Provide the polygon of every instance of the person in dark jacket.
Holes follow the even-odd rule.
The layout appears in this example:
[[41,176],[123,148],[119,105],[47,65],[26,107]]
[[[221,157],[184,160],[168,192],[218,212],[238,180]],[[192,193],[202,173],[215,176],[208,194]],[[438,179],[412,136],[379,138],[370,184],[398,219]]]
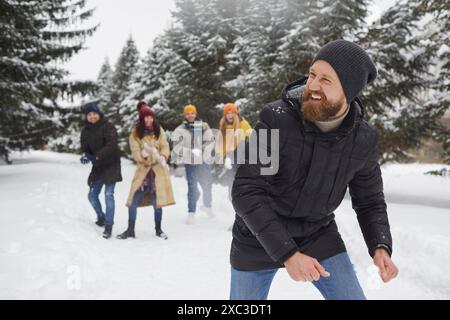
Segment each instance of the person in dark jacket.
[[[97,215],[97,219],[96,224],[101,227],[105,227],[103,234],[103,238],[110,238],[112,233],[112,227],[114,223],[114,215],[115,207],[114,192],[116,182],[122,181],[121,171],[120,154],[117,139],[117,133],[114,125],[108,122],[101,112],[97,104],[93,102],[85,106],[86,123],[81,133],[80,143],[83,154],[80,160],[82,164],[92,163],[92,169],[88,179],[89,191],[88,198]],[[99,195],[104,185],[105,187],[105,201],[106,209],[104,212],[99,199]]]
[[[281,99],[268,104],[260,111],[259,120],[249,141],[257,141],[260,132],[268,130],[268,138],[258,142],[258,148],[251,148],[237,171],[232,190],[232,202],[236,212],[230,256],[231,266],[231,280],[230,299],[266,299],[273,279],[278,269],[285,267],[291,278],[297,281],[311,281],[326,299],[366,299],[364,295],[336,225],[334,213],[344,198],[348,186],[353,206],[370,255],[378,268],[383,281],[387,282],[396,277],[398,270],[392,260],[392,241],[383,191],[382,177],[378,161],[378,135],[376,129],[365,121],[362,103],[357,97],[368,83],[373,82],[378,72],[367,53],[355,43],[337,39],[321,48],[314,59],[308,77],[291,83],[284,89]],[[278,159],[278,163],[267,165],[262,160],[252,161],[262,152]],[[276,174],[266,175],[261,172],[270,167],[278,167]],[[276,131],[278,136],[277,146],[272,143],[271,137]]]

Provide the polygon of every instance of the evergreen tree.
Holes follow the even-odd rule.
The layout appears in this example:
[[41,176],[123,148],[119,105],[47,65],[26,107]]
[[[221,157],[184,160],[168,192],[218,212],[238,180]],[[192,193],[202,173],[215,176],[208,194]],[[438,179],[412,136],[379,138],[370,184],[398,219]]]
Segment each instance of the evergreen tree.
[[[258,93],[266,91],[262,88],[271,90],[266,86],[270,86],[270,71],[272,63],[275,61],[275,49],[278,47],[280,38],[276,34],[276,26],[273,25],[279,21],[274,21],[271,9],[273,5],[277,5],[277,1],[261,1],[263,2],[251,1],[250,6],[255,10],[251,12],[246,11],[239,24],[242,31],[236,42],[235,52],[238,53],[238,59],[243,77],[244,95],[246,98],[253,101],[258,100]],[[252,107],[248,106],[247,110]]]
[[[215,128],[221,115],[220,107],[227,102],[235,102],[248,120],[255,120],[264,103],[278,99],[282,89],[286,84],[307,74],[312,60],[319,48],[329,41],[342,38],[357,42],[367,50],[379,69],[379,75],[375,83],[369,86],[362,96],[366,118],[381,130],[380,151],[383,161],[407,159],[409,149],[420,147],[424,138],[433,138],[443,143],[449,158],[449,131],[438,124],[438,120],[449,107],[448,91],[449,87],[449,8],[446,0],[402,0],[384,12],[381,18],[369,26],[366,24],[368,0],[349,1],[239,0],[177,0],[173,26],[156,39],[137,70],[134,63],[117,62],[114,85],[121,83],[120,88],[115,87],[112,108],[120,108],[120,112],[113,111],[126,135],[136,119],[136,102],[144,99],[157,110],[159,118],[166,129],[172,130],[182,119],[182,107],[189,103],[196,105],[202,118]],[[122,78],[117,74],[128,74]]]
[[282,88],[285,83],[279,79],[282,67],[278,61],[278,48],[283,45],[284,38],[287,34],[289,25],[295,13],[289,11],[287,1],[266,0],[260,1],[250,0],[236,18],[236,23],[239,27],[240,32],[232,52],[228,57],[228,66],[235,69],[235,78],[227,83],[227,87],[232,88],[234,94],[238,99],[238,105],[243,115],[251,122],[256,119],[258,113],[264,104],[278,98]]
[[[234,49],[232,64],[241,65],[241,73],[236,80],[231,82],[241,91],[245,103],[244,112],[251,119],[256,119],[258,113],[262,106],[269,101],[278,99],[282,88],[288,83],[306,75],[315,53],[324,44],[333,39],[354,38],[357,33],[364,29],[367,9],[367,4],[365,0],[357,1],[333,1],[329,0],[315,1],[296,1],[288,0],[282,1],[264,0],[262,1],[251,1],[247,11],[241,19],[242,23],[240,28],[243,32]],[[243,85],[244,89],[238,87]]]
[[177,124],[179,120],[179,114],[177,108],[173,107],[177,102],[177,98],[181,92],[173,92],[171,88],[180,88],[176,76],[170,71],[178,66],[179,61],[169,45],[168,37],[162,36],[154,40],[153,47],[147,53],[142,62],[141,67],[132,78],[130,89],[130,94],[122,104],[127,111],[124,120],[129,131],[137,119],[137,115],[136,104],[141,100],[145,101],[156,110],[160,122],[164,124],[165,129],[173,129]]
[[210,123],[212,127],[217,127],[220,117],[220,106],[229,101],[233,101],[234,97],[223,84],[233,76],[226,66],[226,57],[232,50],[238,31],[235,18],[241,7],[245,1],[232,0],[224,1],[216,0],[212,1],[200,0],[182,0],[177,2],[177,8],[173,14],[179,26],[167,32],[169,46],[173,49],[175,56],[175,66],[169,69],[183,90],[178,92],[176,105],[181,112],[183,105],[191,103],[197,106],[199,113],[203,119]]
[[99,107],[103,110],[108,110],[108,106],[110,102],[113,91],[113,77],[114,73],[112,69],[108,58],[105,58],[104,62],[100,69],[97,79],[98,90],[96,94],[98,98],[99,103]]
[[366,26],[368,0],[342,0],[338,1],[332,0],[321,0],[319,1],[311,1],[306,8],[307,19],[305,27],[310,27],[312,31],[313,36],[320,38],[319,45],[321,46],[331,41],[344,38],[350,40],[355,40],[360,32],[361,34]]
[[71,95],[82,91],[86,92],[92,89],[91,83],[71,83],[63,80],[66,73],[60,66],[60,62],[66,61],[81,49],[85,38],[93,33],[97,27],[73,29],[91,17],[93,10],[85,8],[85,1],[70,1],[58,0],[36,1],[26,0],[20,1],[0,0],[0,154],[8,161],[9,151],[43,147],[51,136],[55,136],[58,129],[64,128],[66,116],[72,111],[62,108],[58,103],[57,99],[63,95]]
[[[110,92],[109,101],[104,101],[105,113],[108,118],[116,127],[118,131],[119,146],[121,147],[122,151],[127,152],[127,147],[129,131],[124,119],[130,110],[126,104],[124,103],[130,92],[130,87],[132,83],[133,76],[139,71],[139,65],[140,59],[139,52],[131,35],[130,36],[122,50],[115,66],[112,78],[112,84],[109,89],[104,89]],[[99,99],[105,99],[108,97],[99,96]]]
[[118,127],[120,124],[120,111],[122,102],[128,94],[128,92],[132,77],[137,71],[139,67],[139,53],[131,34],[122,50],[114,69],[114,73],[112,78],[113,84],[111,97],[106,114]]
[[438,130],[438,121],[448,107],[448,98],[446,105],[442,99],[437,100],[430,95],[438,96],[444,94],[446,88],[442,86],[442,76],[439,72],[437,77],[432,74],[437,65],[439,49],[448,38],[435,41],[429,41],[434,37],[441,37],[442,32],[448,34],[440,23],[434,23],[433,18],[443,13],[442,9],[433,8],[428,1],[413,0],[399,2],[384,13],[381,18],[370,27],[366,35],[361,38],[361,43],[368,48],[377,65],[379,73],[378,78],[365,94],[364,99],[367,110],[368,117],[380,129],[381,137],[380,149],[383,161],[409,159],[409,150],[421,147],[424,138],[432,138]]
[[142,70],[136,73],[133,79],[129,96],[125,100],[126,110],[134,111],[126,116],[128,125],[135,119],[136,102],[141,99],[145,100],[156,109],[159,118],[166,129],[172,130],[182,121],[182,109],[185,104],[196,104],[200,116],[212,126],[217,126],[221,115],[219,109],[224,103],[236,99],[223,84],[234,76],[226,67],[227,60],[226,55],[232,51],[237,30],[233,20],[240,7],[240,1],[234,0],[221,1],[191,0],[181,0],[176,2],[176,9],[174,13],[176,24],[155,40],[153,45],[142,62]]
[[[442,0],[427,1],[427,11],[431,12],[431,23],[427,25],[431,41],[435,44],[434,49],[436,53],[436,68],[431,72],[435,77],[430,91],[428,97],[428,103],[432,105],[436,111],[438,117],[450,110],[450,39],[450,6],[448,1]],[[442,143],[443,148],[443,152],[442,156],[446,163],[450,164],[450,128],[444,126],[439,122],[436,129],[432,134],[433,138]]]

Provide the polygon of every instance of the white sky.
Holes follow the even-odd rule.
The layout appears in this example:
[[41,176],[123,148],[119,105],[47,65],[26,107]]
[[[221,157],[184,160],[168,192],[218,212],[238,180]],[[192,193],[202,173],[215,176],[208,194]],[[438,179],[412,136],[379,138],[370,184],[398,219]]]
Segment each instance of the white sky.
[[[87,48],[75,56],[65,66],[71,73],[70,79],[91,80],[96,79],[99,70],[106,56],[109,57],[110,63],[114,65],[124,45],[131,33],[142,57],[150,47],[154,38],[160,34],[170,25],[171,17],[170,11],[174,8],[174,0],[88,0],[88,6],[97,8],[91,21],[95,23],[100,23],[98,30],[84,44]],[[369,22],[377,18],[382,12],[393,4],[396,0],[373,0],[373,4],[369,8],[370,13]]]
[[132,34],[142,57],[151,46],[153,39],[164,31],[170,24],[171,16],[170,12],[174,7],[174,0],[88,0],[87,6],[96,8],[94,15],[90,20],[94,23],[100,23],[99,27],[92,37],[88,38],[83,46],[88,47],[76,55],[66,64],[66,68],[71,72],[71,79],[93,80],[97,78],[98,72],[106,56],[108,56],[111,64],[114,65],[118,57],[130,34]]

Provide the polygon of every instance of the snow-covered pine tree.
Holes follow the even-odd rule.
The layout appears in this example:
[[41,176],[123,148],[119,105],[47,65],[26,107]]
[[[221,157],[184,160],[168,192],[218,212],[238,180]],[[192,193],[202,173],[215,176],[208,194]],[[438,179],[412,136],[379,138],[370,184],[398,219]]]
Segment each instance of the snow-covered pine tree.
[[317,8],[321,2],[311,1],[287,1],[288,8],[286,12],[289,12],[287,30],[285,35],[281,40],[281,45],[277,48],[276,59],[277,62],[272,72],[278,74],[277,78],[284,84],[288,83],[303,77],[308,74],[310,65],[315,53],[319,50],[324,35],[320,32],[320,28],[317,27],[320,22],[323,22],[320,12]]
[[[432,23],[426,26],[430,32],[430,39],[435,45],[433,49],[437,54],[436,69],[431,72],[434,76],[434,80],[428,98],[428,104],[431,104],[438,116],[446,112],[450,112],[450,22],[450,5],[448,1],[444,0],[433,0],[427,2],[427,11],[431,12],[432,19]],[[446,163],[450,164],[450,128],[444,126],[439,122],[436,129],[432,134],[434,139],[442,144],[443,158]]]
[[72,95],[78,92],[92,90],[91,83],[72,83],[64,81],[65,71],[61,67],[61,62],[66,61],[74,54],[81,50],[86,37],[91,35],[96,30],[96,26],[88,27],[83,27],[83,23],[92,16],[93,9],[85,9],[86,1],[81,0],[77,1],[58,0],[36,1],[26,0],[22,1],[0,0],[0,153],[8,162],[8,155],[10,151],[42,147],[57,130],[64,127],[66,119],[73,110],[64,109],[58,105],[57,100],[62,94]]
[[[448,90],[446,93],[439,71],[437,78],[433,73],[437,66],[439,53],[443,45],[448,45],[448,37],[442,40],[442,33],[448,34],[448,30],[442,29],[444,25],[436,20],[443,10],[448,12],[448,3],[446,9],[430,6],[431,1],[411,0],[401,0],[385,12],[380,19],[370,26],[368,32],[360,40],[363,45],[368,48],[378,68],[379,74],[378,78],[365,94],[364,99],[368,116],[371,120],[380,130],[380,149],[383,161],[409,159],[409,150],[421,147],[424,138],[432,138],[436,134],[438,121],[448,107]],[[440,95],[445,98],[436,100]]]
[[448,144],[448,131],[438,129],[436,121],[448,107],[448,21],[448,6],[444,0],[424,1],[417,0],[401,1],[390,9],[371,26],[366,26],[367,1],[330,1],[253,0],[233,1],[179,0],[174,14],[175,24],[156,40],[142,63],[142,69],[133,74],[127,97],[120,99],[127,131],[135,120],[134,113],[137,100],[144,99],[156,108],[164,126],[171,131],[181,119],[182,105],[193,103],[199,107],[200,115],[214,126],[221,114],[215,107],[229,101],[237,101],[243,115],[251,120],[255,118],[263,104],[278,98],[281,89],[285,84],[306,74],[315,53],[322,45],[331,40],[343,38],[355,41],[367,49],[377,65],[380,73],[378,81],[362,96],[367,118],[381,129],[380,149],[384,160],[401,159],[406,155],[409,148],[418,147],[422,138],[433,136]]
[[329,0],[313,1],[276,1],[268,0],[258,1],[252,0],[240,20],[242,32],[231,55],[229,65],[241,65],[241,74],[229,84],[242,94],[242,99],[245,103],[244,113],[251,119],[255,119],[262,105],[278,98],[281,90],[286,84],[306,75],[314,55],[322,45],[332,40],[341,38],[354,39],[356,34],[364,29],[367,10],[367,4],[365,0],[353,1],[333,1]]
[[[108,58],[106,57],[99,71],[95,85],[92,91],[87,94],[76,95],[77,100],[80,105],[80,112],[68,114],[66,123],[67,123],[63,132],[55,138],[50,140],[48,145],[52,151],[61,152],[75,153],[79,151],[80,147],[79,135],[85,123],[85,116],[81,109],[84,104],[94,101],[98,102],[99,106],[102,111],[107,110],[107,107],[111,99],[111,95],[113,87],[112,76],[113,78],[113,72]],[[71,97],[65,97],[66,99]]]
[[106,57],[100,69],[99,73],[97,77],[97,82],[98,90],[96,93],[99,102],[99,106],[103,111],[108,110],[108,104],[110,103],[113,90],[113,79],[114,73],[109,61],[109,57]]
[[235,99],[223,85],[226,80],[233,78],[232,74],[226,66],[226,56],[231,50],[235,36],[236,30],[233,19],[239,10],[241,1],[233,0],[220,1],[192,0],[178,0],[174,12],[174,25],[157,38],[143,60],[142,67],[132,78],[129,94],[122,102],[122,110],[128,110],[124,116],[126,127],[131,127],[136,119],[136,104],[138,100],[144,100],[156,109],[159,119],[166,130],[173,130],[182,120],[182,109],[185,104],[196,104],[200,117],[212,126],[217,126],[221,115],[216,106]]
[[278,49],[277,58],[278,56],[277,64],[283,68],[277,69],[272,70],[280,74],[279,78],[286,82],[290,82],[303,76],[308,74],[310,65],[315,53],[325,44],[336,39],[342,39],[355,40],[357,34],[364,30],[367,13],[367,0],[350,1],[348,0],[337,1],[331,0],[321,0],[319,1],[288,1],[289,23],[288,27],[289,29],[282,41],[283,43]]
[[305,22],[305,27],[310,27],[314,37],[320,38],[319,46],[321,46],[331,41],[338,39],[356,40],[358,33],[363,31],[366,25],[368,0],[342,0],[338,1],[332,0],[321,0],[317,1],[311,1],[307,8],[306,12],[310,19]]
[[[104,102],[106,108],[105,113],[108,118],[117,127],[119,138],[119,144],[123,152],[127,152],[127,142],[129,132],[125,126],[124,119],[125,116],[129,111],[123,103],[130,93],[130,87],[133,75],[139,70],[140,56],[136,45],[131,35],[130,35],[125,44],[115,65],[114,72],[112,78],[112,85],[110,88],[110,97],[108,102]],[[98,99],[106,99],[108,98],[99,96]],[[105,92],[100,92],[101,94]]]
[[124,115],[124,125],[129,131],[135,123],[137,119],[136,105],[139,100],[144,100],[156,110],[159,120],[163,125],[164,129],[171,129],[178,124],[179,116],[178,109],[171,107],[176,105],[177,98],[181,92],[173,92],[171,88],[180,88],[176,76],[169,71],[175,67],[180,60],[174,55],[169,43],[169,37],[163,35],[154,40],[152,48],[148,51],[141,64],[141,68],[133,75],[130,86],[130,92],[128,96],[122,103],[122,109],[128,111]]
[[256,119],[258,113],[264,104],[277,98],[283,85],[278,78],[279,74],[272,70],[284,68],[277,61],[278,48],[283,45],[283,37],[288,33],[288,27],[291,22],[292,12],[288,11],[287,1],[265,0],[261,1],[249,0],[243,7],[235,19],[235,23],[238,27],[239,32],[233,50],[227,57],[227,66],[234,71],[235,77],[227,82],[226,85],[238,99],[238,105],[243,115],[252,122]]
[[[224,84],[227,80],[232,78],[229,71],[226,67],[226,55],[231,52],[237,32],[234,18],[240,10],[240,0],[228,0],[224,1],[216,0],[211,1],[203,0],[178,0],[174,11],[175,27],[166,33],[167,39],[166,45],[173,51],[166,80],[168,84],[165,95],[175,99],[171,108],[177,108],[181,121],[181,110],[184,105],[190,103],[196,105],[200,116],[212,126],[217,128],[221,113],[217,108],[229,101],[233,101],[235,97],[230,94]],[[177,89],[169,84],[171,82],[177,83]]]

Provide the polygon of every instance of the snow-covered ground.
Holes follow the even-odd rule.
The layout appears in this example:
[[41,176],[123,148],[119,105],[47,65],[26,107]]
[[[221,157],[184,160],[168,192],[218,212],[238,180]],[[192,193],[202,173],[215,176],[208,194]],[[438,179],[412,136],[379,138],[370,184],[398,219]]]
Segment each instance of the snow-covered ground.
[[[172,178],[177,204],[164,209],[163,228],[170,236],[167,241],[155,237],[153,230],[153,213],[151,208],[139,209],[136,230],[137,238],[125,241],[101,238],[101,229],[93,224],[95,216],[87,200],[88,187],[85,183],[90,167],[79,165],[79,156],[46,152],[32,152],[13,155],[14,166],[0,165],[0,299],[227,299],[229,287],[229,264],[228,259],[231,233],[227,230],[233,219],[232,207],[227,198],[227,189],[216,184],[213,188],[216,217],[211,219],[200,211],[195,225],[185,225],[187,203],[186,199],[187,187],[184,178]],[[337,221],[364,290],[369,299],[450,299],[450,179],[423,175],[426,171],[442,168],[442,165],[414,165],[390,165],[383,168],[383,173],[394,242],[394,259],[400,270],[399,278],[388,284],[382,284],[367,252],[349,199],[345,199],[336,213]],[[284,270],[280,270],[273,283],[269,299],[321,299],[320,295],[312,285],[292,281]],[[134,169],[132,164],[124,160],[122,170],[124,181],[116,186],[116,220],[114,235],[126,229],[127,211],[125,203]]]

